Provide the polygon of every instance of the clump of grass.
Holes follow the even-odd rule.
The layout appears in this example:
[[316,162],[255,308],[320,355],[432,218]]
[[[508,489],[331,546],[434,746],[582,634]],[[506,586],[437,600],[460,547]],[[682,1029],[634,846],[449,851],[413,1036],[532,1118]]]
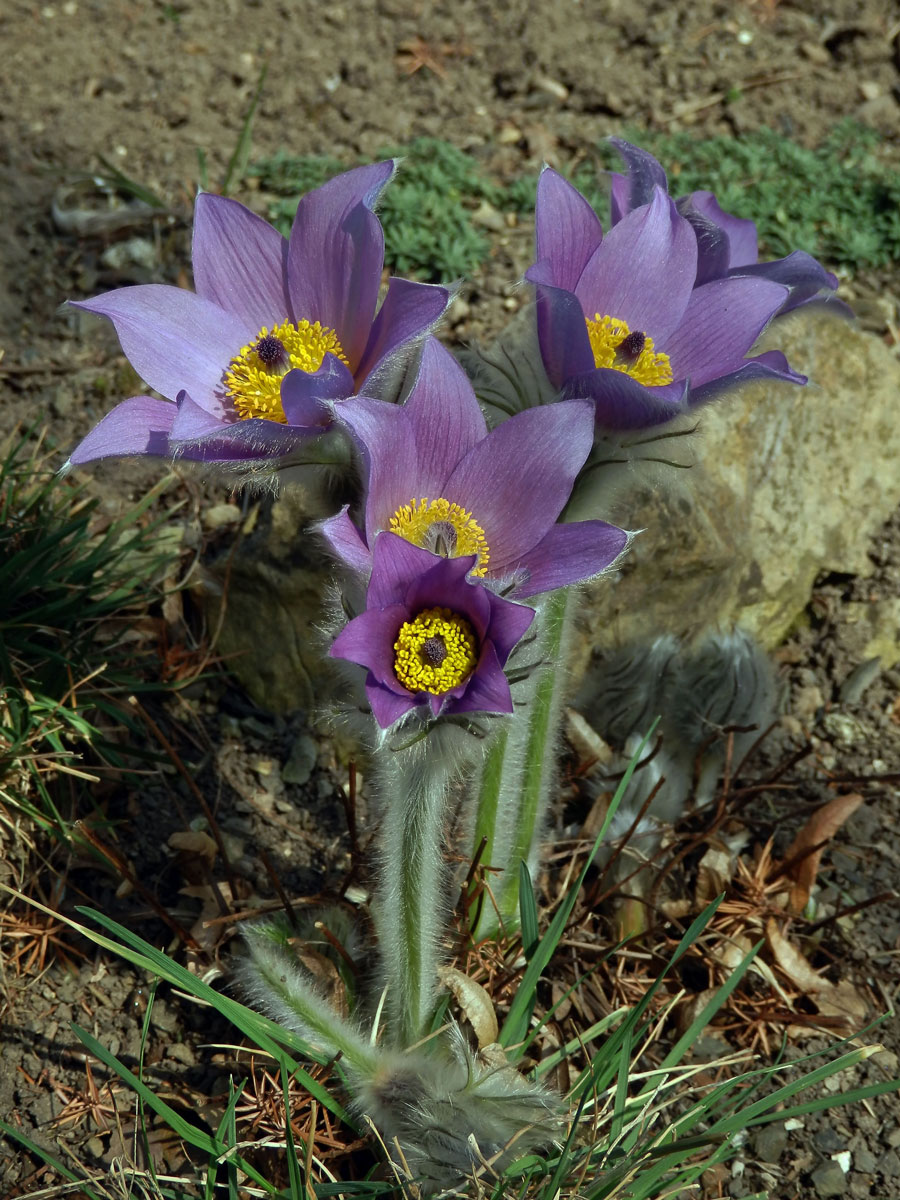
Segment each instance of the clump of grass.
[[[715,192],[724,209],[757,222],[763,256],[776,258],[802,248],[829,265],[855,270],[883,266],[900,258],[900,168],[890,159],[889,147],[879,132],[849,120],[840,124],[820,147],[811,150],[766,129],[735,137],[696,138],[693,134],[627,130],[625,136],[654,153],[667,170],[673,196],[704,188]],[[500,213],[526,217],[534,211],[536,178],[532,173],[498,183],[470,156],[441,139],[418,138],[405,147],[385,147],[378,157],[403,156],[402,169],[384,197],[380,212],[385,229],[387,265],[394,271],[432,280],[457,278],[475,271],[488,258],[492,239],[472,219],[485,201]],[[267,215],[287,234],[299,197],[351,165],[328,156],[295,156],[282,152],[250,165],[249,172],[273,198]],[[573,180],[603,215],[607,206],[603,169],[621,169],[621,161],[611,146],[601,142],[595,163],[578,168]]]
[[70,820],[59,809],[52,781],[62,773],[75,780],[93,778],[79,765],[88,747],[101,761],[123,766],[122,750],[102,730],[123,724],[123,697],[145,688],[135,645],[128,637],[137,616],[146,613],[149,588],[167,574],[177,550],[160,535],[160,520],[148,521],[145,514],[169,480],[164,480],[121,517],[102,524],[97,500],[87,497],[83,487],[53,473],[43,439],[15,434],[0,458],[0,825],[18,829],[23,816],[59,839],[70,837]]

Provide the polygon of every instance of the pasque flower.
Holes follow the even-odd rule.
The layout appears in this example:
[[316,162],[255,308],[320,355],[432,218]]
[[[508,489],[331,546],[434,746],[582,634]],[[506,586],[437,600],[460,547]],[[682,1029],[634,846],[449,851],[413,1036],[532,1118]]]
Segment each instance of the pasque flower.
[[121,402],[79,445],[70,458],[72,465],[107,456],[178,453],[202,461],[267,460],[282,456],[327,427],[331,420],[329,403],[377,386],[379,375],[439,320],[451,296],[447,289],[392,278],[377,314],[385,237],[373,207],[396,167],[388,161],[347,171],[301,198],[289,239],[235,200],[204,193],[196,201],[193,236],[194,292],[167,285],[140,285],[118,289],[75,305],[111,319],[123,349],[139,376],[165,400],[141,394]]
[[380,531],[391,531],[412,544],[447,557],[471,556],[471,573],[495,586],[508,585],[512,596],[527,597],[598,575],[614,563],[628,544],[626,532],[599,520],[556,524],[593,442],[593,407],[581,400],[529,409],[505,421],[490,433],[470,383],[452,356],[432,337],[424,345],[419,371],[409,397],[401,406],[359,396],[340,405],[338,416],[360,448],[366,487],[361,530],[345,509],[320,527],[334,550],[350,567],[366,572],[371,566],[371,550]]
[[425,550],[388,531],[376,537],[365,611],[350,621],[332,644],[328,654],[367,667],[366,691],[376,720],[385,729],[414,709],[422,708],[433,717],[470,712],[512,712],[510,689],[503,668],[511,651],[531,625],[535,610],[506,600],[466,577],[476,562],[476,555],[446,558]]
[[805,377],[792,372],[782,352],[772,350],[751,358],[744,357],[768,323],[784,306],[790,294],[787,285],[765,277],[745,274],[708,279],[698,285],[698,239],[693,225],[680,212],[657,179],[645,180],[646,200],[623,214],[604,237],[600,220],[582,194],[555,171],[546,167],[539,178],[536,211],[536,262],[525,275],[536,287],[538,334],[543,361],[551,382],[568,396],[589,397],[595,402],[598,425],[614,431],[657,425],[735,385],[758,378],[774,378],[805,384]]
[[[675,199],[676,209],[690,223],[696,236],[698,253],[695,286],[735,275],[747,275],[770,280],[788,287],[788,294],[776,316],[813,302],[825,303],[844,312],[850,311],[832,296],[838,285],[837,277],[824,269],[818,261],[806,252],[798,250],[779,260],[759,262],[756,224],[751,220],[735,216],[723,210],[711,191],[699,190]],[[650,201],[655,186],[668,190],[666,173],[658,161],[648,152],[621,139],[611,138],[628,169],[627,174],[611,173],[611,221],[614,226],[633,210]]]

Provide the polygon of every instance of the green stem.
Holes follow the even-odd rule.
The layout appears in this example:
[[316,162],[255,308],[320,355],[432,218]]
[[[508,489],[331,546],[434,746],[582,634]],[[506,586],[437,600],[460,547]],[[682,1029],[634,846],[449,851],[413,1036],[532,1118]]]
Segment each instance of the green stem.
[[384,747],[377,752],[377,768],[384,811],[380,830],[379,879],[374,917],[384,976],[386,1037],[388,1043],[406,1049],[428,1034],[437,998],[440,939],[446,902],[445,870],[442,854],[443,832],[451,790],[471,760],[470,737],[459,730],[436,727],[417,745],[397,751]]
[[566,661],[572,609],[568,588],[549,595],[539,615],[541,665],[516,698],[519,709],[506,730],[497,736],[486,754],[478,776],[473,853],[484,843],[481,863],[491,869],[487,879],[494,898],[484,897],[472,930],[477,940],[495,934],[500,926],[515,929],[519,922],[519,898],[520,862],[524,861],[533,872],[556,772],[557,749],[566,677]]

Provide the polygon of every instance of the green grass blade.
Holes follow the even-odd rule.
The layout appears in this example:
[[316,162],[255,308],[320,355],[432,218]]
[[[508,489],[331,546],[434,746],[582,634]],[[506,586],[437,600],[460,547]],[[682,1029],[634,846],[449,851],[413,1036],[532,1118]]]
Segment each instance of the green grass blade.
[[522,942],[525,958],[530,960],[539,940],[538,911],[529,869],[525,861],[521,858],[519,866],[520,881],[519,886],[519,898]]

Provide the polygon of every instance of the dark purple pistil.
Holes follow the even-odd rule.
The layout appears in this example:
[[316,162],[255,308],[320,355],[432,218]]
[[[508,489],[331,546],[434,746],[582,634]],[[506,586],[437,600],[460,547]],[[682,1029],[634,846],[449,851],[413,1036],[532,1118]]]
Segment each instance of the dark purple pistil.
[[271,369],[282,364],[288,357],[283,343],[278,337],[270,334],[260,339],[255,348],[257,355],[262,363],[266,368]]
[[641,331],[634,331],[627,335],[616,347],[616,357],[617,361],[632,365],[637,361],[644,349],[646,341],[646,335]]
[[440,667],[447,657],[447,650],[443,638],[439,636],[433,636],[426,639],[420,647],[420,655],[423,663],[433,667]]

